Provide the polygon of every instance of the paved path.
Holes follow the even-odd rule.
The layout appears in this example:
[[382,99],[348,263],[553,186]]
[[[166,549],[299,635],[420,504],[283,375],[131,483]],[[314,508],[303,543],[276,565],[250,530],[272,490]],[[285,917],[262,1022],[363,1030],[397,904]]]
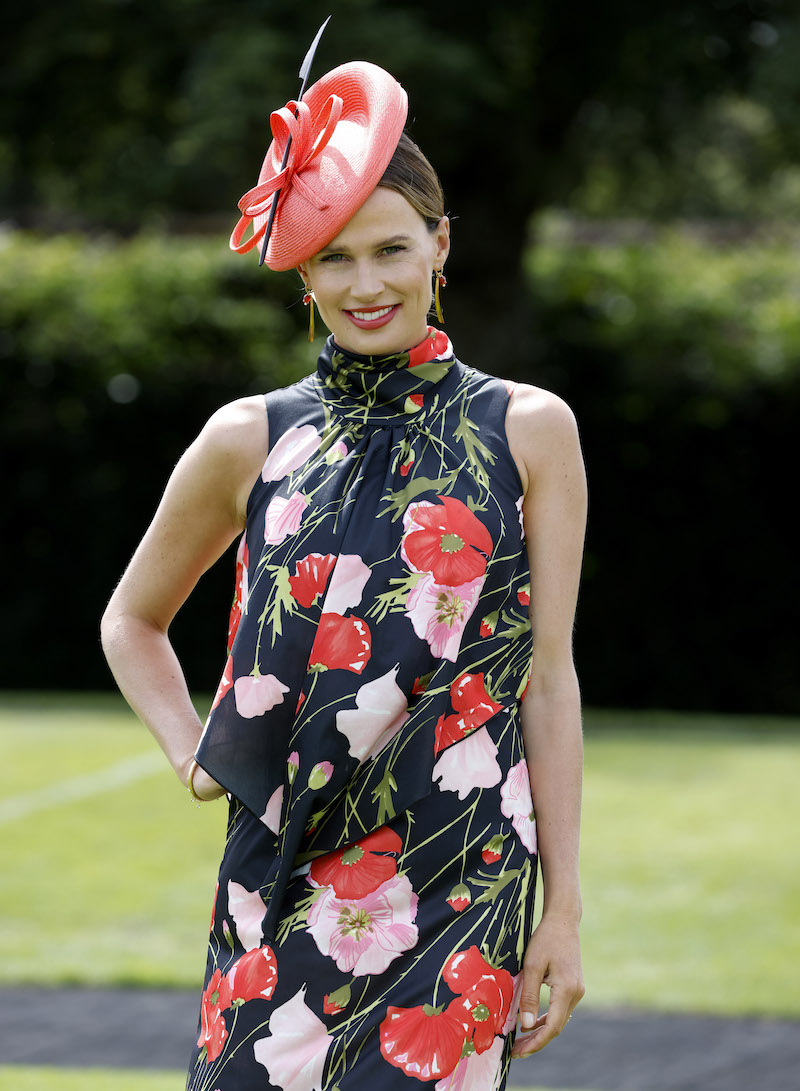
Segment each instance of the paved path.
[[[603,1091],[800,1091],[800,1023],[785,1020],[729,1019],[578,1008],[567,1030],[538,1056],[512,1066],[509,1086],[596,1089]],[[135,989],[117,990],[82,988],[20,988],[0,988],[0,1063],[13,1064],[154,1069],[184,1069],[192,1041],[199,1003],[199,991]]]

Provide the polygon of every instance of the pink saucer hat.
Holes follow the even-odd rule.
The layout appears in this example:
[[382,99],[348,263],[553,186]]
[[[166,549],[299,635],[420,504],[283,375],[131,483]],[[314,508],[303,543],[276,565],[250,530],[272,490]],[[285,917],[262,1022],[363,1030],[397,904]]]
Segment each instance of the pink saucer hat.
[[[335,68],[310,87],[299,102],[294,100],[270,116],[273,139],[260,170],[258,185],[244,194],[238,204],[242,215],[230,238],[230,249],[243,254],[262,242],[275,192],[278,201],[264,261],[276,272],[297,267],[336,237],[378,184],[395,151],[407,118],[408,102],[406,91],[388,72],[370,62],[354,61]],[[292,138],[286,167],[281,167],[288,138]],[[243,234],[252,223],[252,235],[242,242]]]

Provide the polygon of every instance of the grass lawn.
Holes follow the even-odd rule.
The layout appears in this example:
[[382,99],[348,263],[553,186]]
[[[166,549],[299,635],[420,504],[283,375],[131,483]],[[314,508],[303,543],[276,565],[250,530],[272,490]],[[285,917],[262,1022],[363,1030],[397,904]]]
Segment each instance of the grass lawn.
[[98,1069],[78,1069],[68,1070],[46,1067],[0,1066],[0,1091],[183,1091],[187,1076],[181,1072],[151,1072]]
[[[185,1073],[167,1072],[150,1073],[141,1071],[127,1072],[116,1070],[87,1069],[65,1070],[43,1067],[39,1068],[7,1066],[0,1066],[0,1091],[183,1091],[185,1084]],[[510,1084],[506,1091],[514,1091]],[[524,1091],[538,1091],[527,1087]]]
[[[604,711],[586,714],[586,785],[583,846],[586,1003],[725,1013],[800,1014],[800,870],[796,865],[796,832],[800,825],[800,725],[796,722]],[[7,771],[0,797],[3,882],[0,887],[0,983],[71,983],[200,986],[217,864],[224,839],[225,805],[193,806],[146,732],[115,697],[0,697],[0,745]],[[172,1089],[169,1076],[136,1077],[148,1091]],[[127,1088],[123,1074],[101,1086]],[[92,1091],[97,1074],[89,1073],[80,1087]],[[15,1091],[46,1086],[16,1080]],[[68,1091],[74,1085],[50,1083],[47,1091]],[[27,1080],[36,1070],[13,1069]]]

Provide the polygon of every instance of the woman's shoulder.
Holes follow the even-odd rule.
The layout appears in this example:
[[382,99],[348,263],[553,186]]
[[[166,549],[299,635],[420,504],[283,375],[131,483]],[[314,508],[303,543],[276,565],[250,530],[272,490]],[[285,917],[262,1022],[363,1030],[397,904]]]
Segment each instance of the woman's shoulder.
[[536,425],[547,429],[571,431],[577,427],[574,414],[569,406],[560,396],[543,388],[523,383],[517,383],[506,381],[510,397],[508,411],[509,420],[517,421],[524,425]]
[[575,415],[567,403],[559,396],[548,390],[524,383],[512,384],[506,420],[508,442],[518,466],[524,467],[523,482],[527,484],[525,479],[549,466],[563,465],[564,460],[581,459],[579,434]]
[[213,413],[199,435],[198,442],[209,456],[242,459],[247,459],[249,455],[263,452],[268,442],[266,408],[263,395],[255,395],[238,399],[222,406]]
[[229,494],[232,488],[236,510],[243,514],[254,479],[258,477],[268,450],[268,435],[267,414],[262,394],[238,399],[224,405],[214,412],[208,420],[190,449],[199,472],[203,474],[209,487],[221,490]]

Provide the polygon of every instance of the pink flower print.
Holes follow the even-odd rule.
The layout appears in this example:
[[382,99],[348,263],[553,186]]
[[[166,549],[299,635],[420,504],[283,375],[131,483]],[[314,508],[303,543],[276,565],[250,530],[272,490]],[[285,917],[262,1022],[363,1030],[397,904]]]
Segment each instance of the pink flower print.
[[436,1082],[434,1091],[494,1091],[499,1086],[502,1076],[502,1056],[506,1038],[496,1035],[491,1046],[482,1053],[475,1052],[461,1058],[453,1071],[446,1077]]
[[383,973],[394,959],[415,946],[418,939],[418,930],[415,923],[418,899],[406,876],[394,876],[381,884],[377,889],[359,899],[337,899],[332,886],[325,888],[308,913],[308,929],[321,953],[334,959],[340,972],[352,973],[354,977]]
[[371,570],[358,555],[340,554],[337,559],[323,603],[323,613],[336,613],[344,616],[347,610],[356,606],[361,602],[364,588],[371,574]]
[[399,663],[384,675],[361,686],[355,696],[356,709],[339,711],[336,716],[336,728],[348,738],[350,756],[362,762],[367,756],[375,757],[401,728],[408,718],[406,696],[396,683]]
[[299,528],[303,514],[308,505],[308,501],[302,493],[295,491],[289,499],[279,496],[270,501],[265,514],[265,543],[273,545],[281,544],[287,536],[295,533]]
[[293,784],[298,771],[300,762],[298,751],[292,751],[287,760],[287,775],[290,784]]
[[346,444],[343,440],[339,440],[328,449],[325,455],[325,462],[330,465],[343,459],[349,452]]
[[439,790],[457,792],[460,800],[464,800],[474,788],[489,788],[499,784],[503,776],[496,757],[498,751],[490,736],[486,727],[481,727],[456,744],[445,749],[433,768],[433,780],[439,782]]
[[501,810],[504,816],[510,819],[520,839],[530,854],[536,853],[537,849],[536,827],[533,808],[527,760],[523,759],[510,769],[505,781],[501,787]]
[[243,886],[236,882],[229,880],[227,888],[228,902],[228,907],[234,922],[239,940],[246,951],[260,946],[263,934],[262,929],[262,921],[266,911],[264,903],[258,890],[250,892]]
[[261,816],[261,820],[271,831],[277,835],[280,830],[281,813],[284,789],[284,785],[280,784],[275,790],[270,797],[264,815]]
[[403,514],[403,520],[404,530],[400,545],[401,558],[410,569],[417,570],[406,553],[405,544],[407,539],[411,533],[423,529],[423,524],[415,520],[415,515],[420,514],[425,508],[433,506],[433,502],[425,500],[421,500],[410,503]]
[[323,761],[315,764],[309,774],[308,783],[309,788],[315,791],[320,789],[329,782],[334,770],[334,765],[329,761]]
[[524,496],[520,496],[515,505],[517,509],[518,513],[521,534],[521,538],[525,537],[524,525],[523,508]]
[[519,1011],[524,980],[524,974],[521,972],[513,977],[513,988],[512,997],[508,1013],[504,1024],[501,1030],[503,1035],[507,1034],[515,1027]]
[[278,481],[308,461],[320,446],[321,437],[311,424],[288,429],[275,444],[269,454],[263,467],[261,475],[263,482]]
[[248,675],[237,679],[234,683],[234,691],[236,708],[239,715],[245,718],[252,718],[260,716],[271,710],[275,705],[283,703],[284,695],[290,689],[279,681],[274,674],[256,676]]
[[451,587],[436,584],[431,574],[425,574],[409,594],[406,603],[406,615],[411,622],[417,636],[427,641],[435,657],[455,662],[457,657],[464,628],[476,606],[485,577],[481,576],[466,584]]
[[322,1022],[305,1003],[305,985],[293,997],[273,1011],[269,1021],[270,1036],[255,1041],[253,1048],[256,1061],[266,1068],[270,1083],[284,1091],[321,1091],[325,1061],[333,1039]]

